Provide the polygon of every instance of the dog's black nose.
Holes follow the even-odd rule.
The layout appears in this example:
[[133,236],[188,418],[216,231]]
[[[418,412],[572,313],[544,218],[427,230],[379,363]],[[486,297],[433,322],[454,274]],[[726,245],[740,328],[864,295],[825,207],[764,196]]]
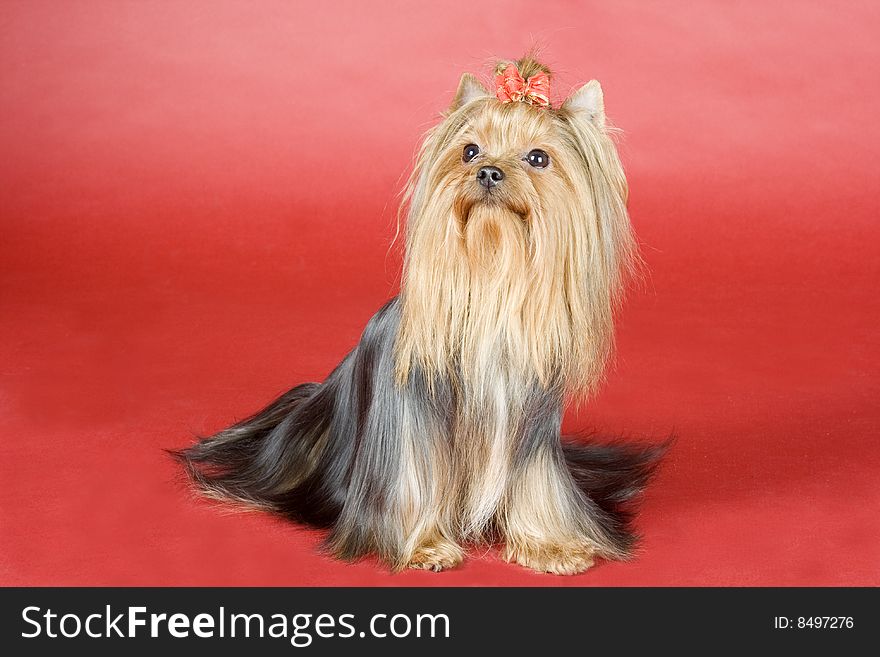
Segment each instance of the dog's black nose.
[[490,190],[504,179],[504,173],[500,168],[493,166],[485,166],[480,168],[476,176],[477,180],[480,184]]

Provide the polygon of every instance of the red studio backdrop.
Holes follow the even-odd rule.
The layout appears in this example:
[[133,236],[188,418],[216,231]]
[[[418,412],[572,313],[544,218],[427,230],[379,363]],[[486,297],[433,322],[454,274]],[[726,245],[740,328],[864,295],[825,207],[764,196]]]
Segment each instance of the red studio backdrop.
[[[476,12],[472,2],[3,2],[0,14],[0,584],[25,585],[879,585],[880,579],[880,464],[878,384],[880,130],[877,3],[484,2]],[[630,209],[650,273],[619,314],[617,358],[599,395],[566,417],[567,427],[659,440],[673,431],[679,438],[641,508],[641,553],[630,563],[603,563],[583,575],[566,578],[531,573],[480,550],[455,572],[388,574],[373,561],[342,565],[316,552],[321,534],[259,514],[230,513],[192,497],[164,452],[244,417],[296,383],[323,378],[356,341],[365,322],[399,285],[399,255],[391,249],[399,192],[421,135],[450,100],[462,71],[485,72],[493,56],[517,57],[535,43],[556,71],[554,101],[592,77],[604,83],[608,116],[624,131],[619,144],[631,186]]]

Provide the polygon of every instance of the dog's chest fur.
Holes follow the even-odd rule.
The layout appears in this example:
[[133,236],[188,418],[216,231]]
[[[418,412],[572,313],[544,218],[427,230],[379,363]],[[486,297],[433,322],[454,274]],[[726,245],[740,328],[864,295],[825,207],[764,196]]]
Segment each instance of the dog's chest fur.
[[509,485],[526,414],[533,404],[536,387],[534,378],[526,381],[522,372],[509,367],[505,363],[503,348],[499,348],[493,360],[495,366],[481,373],[480,379],[460,382],[461,392],[453,422],[453,474],[463,503],[459,508],[461,526],[467,535],[478,535],[483,532],[503,504],[505,493]]

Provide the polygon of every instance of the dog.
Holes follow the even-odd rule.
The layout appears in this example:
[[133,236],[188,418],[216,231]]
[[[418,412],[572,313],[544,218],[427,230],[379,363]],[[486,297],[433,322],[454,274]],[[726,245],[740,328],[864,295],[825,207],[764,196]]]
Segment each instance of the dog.
[[498,545],[502,559],[542,572],[573,575],[589,568],[596,558],[625,559],[634,551],[633,507],[665,447],[586,443],[559,436],[564,407],[596,390],[612,349],[614,310],[639,257],[627,210],[627,183],[604,112],[603,92],[598,81],[589,81],[555,109],[550,102],[551,70],[530,56],[496,65],[494,90],[485,88],[475,76],[464,73],[450,107],[426,134],[404,195],[405,251],[400,293],[369,319],[360,341],[323,382],[300,384],[252,416],[175,454],[199,490],[207,496],[261,508],[327,531],[325,547],[344,561],[375,555],[393,571],[412,568],[440,571],[460,564],[470,543]]

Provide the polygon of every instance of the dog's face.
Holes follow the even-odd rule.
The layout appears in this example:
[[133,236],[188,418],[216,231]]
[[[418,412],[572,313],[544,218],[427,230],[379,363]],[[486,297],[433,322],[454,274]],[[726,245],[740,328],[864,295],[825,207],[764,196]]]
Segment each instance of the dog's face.
[[527,222],[535,220],[543,214],[546,207],[567,194],[568,182],[564,174],[565,158],[557,127],[548,112],[535,109],[524,103],[483,102],[471,112],[457,139],[451,142],[441,155],[443,162],[441,184],[455,189],[455,218],[466,226],[471,211],[477,208],[488,208],[507,212],[520,221]]
[[[633,245],[626,208],[626,183],[617,153],[605,127],[603,96],[598,82],[589,82],[557,109],[519,101],[504,102],[486,90],[473,76],[465,75],[444,120],[427,134],[408,190],[409,210],[406,245],[402,344],[430,369],[440,369],[458,350],[472,348],[476,360],[492,359],[490,340],[500,340],[495,332],[505,332],[502,349],[539,373],[539,378],[575,376],[566,370],[581,369],[580,377],[595,378],[610,341],[612,303]],[[524,78],[548,70],[529,59],[516,63]]]
[[[489,98],[475,103],[466,113],[467,118],[456,138],[444,145],[436,172],[438,177],[433,187],[441,198],[447,189],[452,201],[452,211],[448,218],[463,238],[466,252],[471,262],[478,263],[483,271],[499,269],[499,255],[518,260],[524,257],[545,262],[558,258],[577,236],[571,232],[572,215],[583,200],[577,188],[588,189],[586,163],[573,148],[569,126],[558,114],[520,102],[505,103]],[[506,248],[517,252],[505,254]]]
[[[558,111],[522,102],[501,102],[470,75],[465,75],[444,122],[430,132],[423,147],[412,192],[413,208],[409,227],[410,235],[423,238],[425,244],[460,239],[470,260],[488,264],[481,255],[507,248],[516,249],[539,265],[547,266],[550,259],[566,258],[565,251],[572,248],[586,248],[592,215],[601,199],[596,198],[596,175],[615,177],[614,164],[598,162],[605,136],[603,99],[600,86],[594,80],[571,97]],[[625,183],[621,171],[614,183],[619,185],[618,193],[625,197]],[[524,75],[545,69],[530,61]]]

